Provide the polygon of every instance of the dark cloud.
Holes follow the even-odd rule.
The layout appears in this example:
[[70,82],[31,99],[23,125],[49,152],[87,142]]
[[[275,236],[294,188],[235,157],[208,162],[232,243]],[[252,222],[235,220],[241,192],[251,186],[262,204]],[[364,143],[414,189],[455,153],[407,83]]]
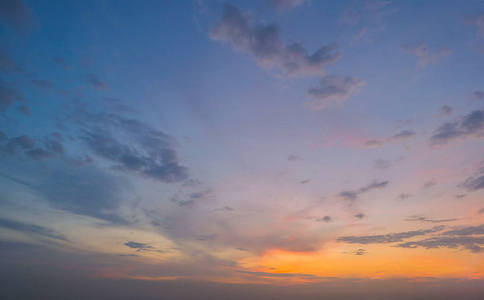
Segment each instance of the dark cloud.
[[115,163],[114,169],[121,172],[130,172],[167,183],[180,182],[188,180],[188,171],[186,167],[179,165],[178,159],[178,155],[175,149],[178,143],[174,138],[160,131],[154,129],[149,125],[134,119],[129,119],[113,114],[92,114],[85,111],[79,110],[74,117],[77,122],[84,126],[84,134],[82,138],[90,150],[97,155]]
[[400,201],[402,201],[414,195],[407,193],[402,193],[398,195],[395,200]]
[[295,155],[292,154],[288,156],[287,159],[289,161],[296,161],[300,160],[300,157],[299,157]]
[[465,194],[460,194],[458,195],[454,195],[455,198],[460,199],[465,197],[467,195]]
[[438,111],[438,116],[447,116],[451,114],[452,114],[453,108],[451,106],[445,105],[441,107]]
[[336,62],[340,58],[340,54],[335,51],[337,46],[334,44],[322,47],[309,56],[307,49],[299,42],[288,44],[281,40],[279,27],[273,24],[268,25],[260,24],[252,26],[248,14],[241,12],[235,7],[226,4],[221,20],[210,30],[210,36],[213,40],[225,42],[230,42],[235,50],[241,51],[252,55],[259,65],[270,68],[276,68],[291,76],[321,75],[326,65]]
[[430,51],[426,44],[421,44],[417,47],[407,46],[403,46],[403,50],[408,54],[417,56],[417,67],[423,68],[430,64],[436,65],[439,60],[451,54],[451,52],[447,45],[442,46],[440,50],[434,53]]
[[416,133],[414,131],[404,130],[390,137],[390,139],[397,140],[407,139],[412,137],[416,135]]
[[140,243],[131,241],[124,243],[124,245],[130,248],[134,249],[143,250],[152,249],[153,247],[149,245],[144,243]]
[[107,84],[99,79],[93,74],[88,74],[86,77],[87,81],[93,86],[98,89],[104,90],[108,88]]
[[26,155],[30,157],[31,159],[36,160],[41,160],[49,158],[53,158],[54,156],[53,154],[43,149],[39,148],[35,148],[26,152]]
[[457,220],[456,218],[448,219],[437,219],[439,220],[431,219],[425,217],[414,215],[415,216],[411,216],[408,218],[404,220],[407,221],[415,221],[426,222],[435,223],[448,222]]
[[368,191],[375,189],[380,189],[384,188],[388,185],[388,181],[376,182],[378,181],[373,181],[373,182],[367,185],[362,187],[356,191],[343,191],[337,195],[345,200],[350,201],[350,205],[351,205],[353,201],[357,199],[359,195]]
[[341,237],[336,240],[339,242],[353,243],[360,244],[383,244],[399,242],[412,237],[426,235],[430,233],[433,233],[444,230],[445,226],[436,226],[431,229],[423,230],[410,231],[406,232],[394,233],[383,235],[361,236],[351,236]]
[[484,119],[484,110],[475,110],[465,116],[459,118],[454,122],[449,122],[442,125],[436,130],[430,140],[432,145],[440,145],[458,139],[462,139],[474,136],[475,137],[483,137]]
[[33,224],[29,224],[13,220],[8,219],[0,218],[0,227],[5,229],[12,230],[27,234],[32,234],[38,236],[46,237],[50,238],[64,241],[68,241],[67,238],[51,229],[41,226]]
[[484,207],[482,208],[478,211],[478,214],[480,214],[484,213]]
[[359,214],[354,215],[354,217],[360,220],[366,217],[365,216],[363,213],[359,213]]
[[460,247],[469,250],[474,253],[479,253],[484,252],[484,248],[479,245],[484,245],[484,236],[476,237],[472,237],[467,236],[461,237],[441,237],[435,237],[413,242],[408,242],[400,244],[396,247],[409,248],[413,248],[422,247],[427,249],[444,248],[450,248],[454,249]]
[[23,29],[26,25],[32,21],[32,14],[30,8],[25,4],[23,0],[4,0],[0,2],[0,19],[8,22],[12,25],[18,29]]
[[311,182],[310,181],[310,179],[306,179],[308,180],[304,180],[299,183],[304,184]]
[[308,90],[307,95],[309,99],[306,103],[306,105],[315,110],[320,110],[335,105],[341,105],[350,97],[358,94],[365,83],[362,79],[356,78],[350,76],[330,75],[322,77],[322,78],[319,86],[313,87]]
[[316,221],[320,222],[324,222],[328,223],[333,221],[333,219],[329,216],[323,216],[325,217],[316,219]]
[[16,90],[9,84],[4,81],[0,78],[0,112],[2,112],[6,111],[6,110],[17,102],[24,102],[25,100],[24,96],[19,92]]

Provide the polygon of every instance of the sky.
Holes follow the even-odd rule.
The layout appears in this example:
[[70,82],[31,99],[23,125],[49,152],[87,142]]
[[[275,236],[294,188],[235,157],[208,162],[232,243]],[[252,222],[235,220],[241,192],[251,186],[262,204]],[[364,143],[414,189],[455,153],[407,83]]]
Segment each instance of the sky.
[[482,299],[484,285],[484,2],[478,0],[456,1],[325,0],[195,1],[76,1],[0,0],[0,279],[9,287],[0,291],[1,299],[378,299]]

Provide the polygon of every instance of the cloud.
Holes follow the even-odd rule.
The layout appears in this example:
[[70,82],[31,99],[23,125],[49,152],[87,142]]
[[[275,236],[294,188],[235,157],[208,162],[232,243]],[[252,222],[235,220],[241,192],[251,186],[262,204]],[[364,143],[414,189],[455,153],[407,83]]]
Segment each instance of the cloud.
[[225,212],[234,211],[234,209],[233,208],[228,206],[224,206],[224,207],[216,209],[213,210],[216,212]]
[[398,140],[407,139],[412,137],[416,135],[417,134],[413,131],[408,130],[404,130],[390,137],[389,139]]
[[311,278],[315,279],[319,278],[318,276],[310,274],[296,273],[276,273],[262,272],[242,271],[237,271],[237,272],[250,275],[261,277],[268,277],[287,278],[300,277],[307,278]]
[[90,113],[83,110],[78,110],[74,116],[75,121],[84,126],[84,133],[82,139],[90,150],[95,154],[103,158],[116,163],[112,168],[120,172],[135,173],[145,177],[164,182],[171,183],[186,181],[189,177],[187,168],[179,164],[177,151],[175,149],[178,143],[174,138],[136,119],[130,119],[114,114],[107,114],[103,113],[95,114]]
[[86,78],[89,83],[96,88],[99,89],[103,90],[108,89],[108,88],[107,84],[99,79],[93,74],[87,74]]
[[407,193],[402,193],[398,195],[395,200],[400,201],[402,201],[414,195]]
[[361,236],[351,236],[341,237],[337,239],[338,242],[342,242],[360,244],[385,244],[399,242],[412,237],[425,235],[430,233],[434,233],[442,230],[446,227],[442,226],[436,226],[431,229],[423,230],[410,231],[406,232],[394,233],[383,235]]
[[428,183],[427,181],[424,185],[424,189],[425,187],[426,189],[431,187],[437,185],[437,180],[434,178],[432,178]]
[[28,150],[34,148],[36,144],[36,141],[31,138],[27,135],[23,135],[16,137],[9,140],[5,147],[0,147],[1,152],[5,154],[15,154],[21,151],[22,150]]
[[291,154],[291,156],[290,154],[287,158],[288,161],[297,161],[302,159],[296,155]]
[[270,3],[279,10],[281,11],[285,11],[294,9],[296,7],[304,4],[305,0],[270,0]]
[[176,195],[175,196],[171,198],[171,201],[177,204],[178,206],[183,207],[192,207],[199,202],[205,199],[212,197],[212,191],[211,189],[207,189],[207,190],[196,192],[190,194],[185,198],[184,196],[183,200],[179,199],[183,197]]
[[480,38],[484,38],[484,14],[480,14],[480,15],[476,17],[472,17],[468,18],[471,24],[477,27],[477,33]]
[[308,180],[304,180],[299,183],[304,184],[311,182],[310,181],[310,179],[306,179]]
[[479,237],[436,237],[414,242],[408,242],[400,244],[396,247],[409,248],[413,248],[422,247],[427,249],[444,248],[450,248],[454,249],[459,247],[463,247],[468,250],[474,253],[479,253],[484,252],[484,248],[479,245],[484,245],[484,235]]
[[324,222],[328,223],[333,221],[333,219],[329,216],[323,216],[325,217],[316,219],[316,221],[320,222]]
[[388,181],[376,182],[378,181],[373,181],[373,182],[367,185],[362,187],[356,191],[343,191],[338,194],[338,196],[350,202],[350,206],[351,205],[353,201],[357,199],[359,195],[368,191],[375,189],[380,189],[384,188],[388,185]]
[[287,44],[280,38],[280,28],[273,24],[268,25],[260,24],[252,26],[250,21],[249,14],[240,12],[235,6],[225,5],[221,20],[210,30],[210,38],[216,41],[230,42],[235,50],[247,53],[253,56],[257,63],[262,67],[279,69],[287,75],[294,76],[321,75],[326,65],[336,62],[340,58],[340,54],[335,51],[337,47],[334,43],[320,48],[309,56],[308,51],[300,42],[295,42]]
[[471,95],[470,100],[473,101],[480,101],[484,100],[484,92],[480,91],[481,90],[477,90]]
[[354,217],[360,220],[364,218],[366,216],[362,213],[360,213],[355,215],[354,216]]
[[441,234],[443,235],[452,235],[459,236],[478,235],[484,235],[484,224],[483,224],[479,226],[469,226],[462,228],[445,232]]
[[479,170],[475,172],[475,175],[468,178],[463,182],[458,185],[458,186],[466,189],[469,191],[475,191],[484,188],[484,168],[480,168]]
[[12,86],[4,81],[0,78],[0,112],[2,112],[6,111],[6,110],[17,102],[25,102],[25,99],[23,95],[12,87]]
[[134,249],[143,250],[152,249],[153,247],[149,245],[144,243],[140,243],[131,241],[124,243],[124,245],[130,248]]
[[471,137],[475,137],[479,138],[484,135],[484,110],[475,110],[468,114],[459,118],[455,121],[446,123],[440,126],[434,133],[430,140],[432,145],[438,145],[445,144],[451,141],[458,139],[463,139]]
[[30,115],[31,113],[31,112],[30,108],[26,105],[22,105],[18,107],[17,110],[22,113],[26,115]]
[[53,82],[46,80],[32,80],[31,83],[37,87],[40,88],[47,89],[51,89],[55,87],[55,84]]
[[58,233],[51,229],[41,226],[33,224],[29,224],[13,220],[8,219],[0,218],[0,227],[5,229],[12,230],[27,234],[31,234],[35,235],[65,241],[69,241],[66,237]]
[[445,105],[443,106],[438,110],[438,114],[436,115],[441,116],[447,116],[452,114],[453,108],[451,106]]
[[359,256],[364,255],[368,253],[365,249],[357,249],[359,250],[353,251],[354,254]]
[[413,216],[408,217],[410,218],[405,219],[405,221],[415,221],[426,222],[435,223],[448,222],[457,220],[456,218],[450,219],[441,219],[437,220],[426,218],[428,217],[423,217],[415,215]]
[[389,5],[392,1],[374,0],[365,2],[361,1],[356,1],[344,11],[340,17],[340,24],[345,24],[354,26],[364,21],[370,21],[379,20],[382,16],[391,12],[382,10]]
[[0,1],[0,17],[18,29],[23,29],[28,23],[32,21],[32,13],[29,7],[25,4],[23,0],[8,0],[6,1]]
[[42,178],[39,183],[32,184],[31,187],[37,191],[54,208],[70,212],[76,214],[88,216],[116,224],[124,225],[130,223],[117,211],[123,200],[123,192],[126,192],[128,186],[124,179],[112,175],[104,172],[93,166],[87,166],[82,168],[68,169],[57,169],[51,170],[46,178]]
[[317,111],[335,105],[341,105],[350,97],[358,94],[365,83],[362,79],[349,76],[331,75],[327,75],[322,78],[319,86],[310,88],[307,93],[309,100],[305,104],[312,109]]
[[438,52],[431,54],[429,49],[426,44],[421,44],[417,47],[407,46],[403,46],[403,50],[408,54],[417,56],[417,65],[419,68],[423,68],[432,63],[432,64],[436,65],[440,59],[450,55],[451,51],[448,49],[447,45],[442,46]]
[[383,145],[383,143],[377,140],[373,139],[371,140],[369,140],[363,144],[367,147],[374,147]]
[[385,160],[379,159],[374,162],[374,166],[376,169],[380,169],[381,170],[386,169],[390,166],[390,162]]
[[484,207],[482,208],[478,211],[478,214],[480,214],[484,213]]

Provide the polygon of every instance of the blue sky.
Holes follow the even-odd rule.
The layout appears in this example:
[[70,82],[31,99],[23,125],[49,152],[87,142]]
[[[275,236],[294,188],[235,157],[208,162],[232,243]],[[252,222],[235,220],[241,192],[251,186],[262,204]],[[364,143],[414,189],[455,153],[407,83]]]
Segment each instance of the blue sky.
[[15,285],[29,280],[31,289],[12,289],[1,295],[30,300],[40,287],[53,299],[67,292],[49,285],[60,279],[75,292],[77,281],[93,286],[86,300],[102,294],[114,298],[124,294],[105,288],[107,281],[115,289],[131,285],[144,300],[167,288],[173,297],[196,297],[185,289],[192,286],[263,299],[265,292],[285,300],[302,293],[315,298],[326,296],[341,299],[374,298],[380,288],[385,296],[397,293],[453,299],[478,299],[484,276],[484,175],[483,171],[484,101],[484,1],[314,1],[296,0],[244,1],[49,1],[6,0],[0,2],[0,188],[1,277]]

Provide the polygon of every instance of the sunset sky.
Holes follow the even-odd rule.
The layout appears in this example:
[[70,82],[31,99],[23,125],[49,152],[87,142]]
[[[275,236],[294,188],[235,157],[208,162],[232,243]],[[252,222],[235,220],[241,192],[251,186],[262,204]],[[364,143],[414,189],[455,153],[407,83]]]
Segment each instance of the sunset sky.
[[6,283],[0,294],[4,299],[399,299],[481,299],[484,289],[484,1],[396,1],[276,0],[244,1],[93,1],[0,0],[0,281]]

